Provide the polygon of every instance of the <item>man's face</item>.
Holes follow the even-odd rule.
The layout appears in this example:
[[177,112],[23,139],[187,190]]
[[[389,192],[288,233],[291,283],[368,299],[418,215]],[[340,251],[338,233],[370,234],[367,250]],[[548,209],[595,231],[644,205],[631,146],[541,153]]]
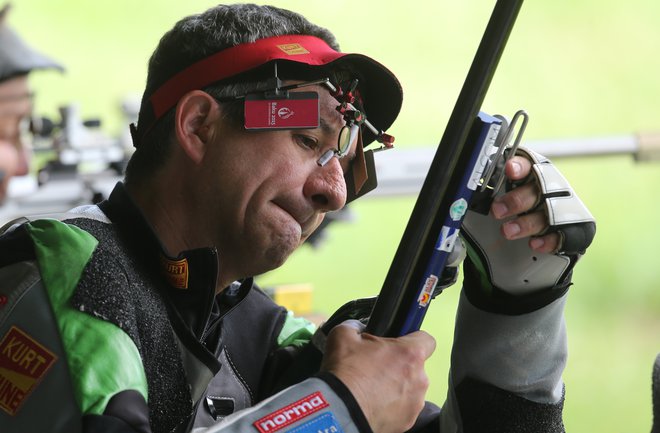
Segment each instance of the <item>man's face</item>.
[[207,224],[215,229],[222,270],[241,276],[257,275],[280,266],[287,258],[320,224],[326,212],[341,209],[346,202],[346,188],[343,175],[355,150],[356,143],[352,144],[349,154],[341,160],[334,158],[321,168],[316,162],[326,150],[336,148],[339,132],[345,121],[335,109],[338,104],[325,88],[316,87],[320,100],[320,128],[313,129],[249,132],[223,122],[216,135],[203,168],[206,181],[204,196],[210,200]]
[[[0,83],[0,145],[8,145],[17,149],[21,148],[22,144],[21,140],[22,138],[21,123],[26,121],[31,113],[32,109],[32,102],[27,80],[27,76],[19,76]],[[19,162],[14,174],[26,174],[27,164],[23,157]]]

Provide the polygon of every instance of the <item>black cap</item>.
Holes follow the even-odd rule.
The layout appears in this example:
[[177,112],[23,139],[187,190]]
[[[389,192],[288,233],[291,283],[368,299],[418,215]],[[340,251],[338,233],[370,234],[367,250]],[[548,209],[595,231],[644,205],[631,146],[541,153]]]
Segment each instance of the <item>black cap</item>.
[[62,72],[65,69],[59,64],[50,58],[33,49],[28,45],[10,28],[6,24],[6,17],[10,8],[9,3],[0,10],[0,82],[13,77],[26,74],[35,69],[55,69]]

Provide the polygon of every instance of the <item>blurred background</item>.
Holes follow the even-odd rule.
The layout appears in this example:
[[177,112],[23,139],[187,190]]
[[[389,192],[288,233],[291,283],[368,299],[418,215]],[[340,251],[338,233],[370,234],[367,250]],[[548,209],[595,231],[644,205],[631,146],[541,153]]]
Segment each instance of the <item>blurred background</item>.
[[[658,193],[660,162],[635,162],[631,154],[582,158],[559,158],[555,161],[597,218],[599,231],[593,244],[576,269],[568,304],[569,362],[565,375],[566,388],[565,421],[568,432],[647,432],[651,425],[651,370],[655,355],[660,351],[660,264],[656,250],[660,237]],[[660,131],[660,3],[655,0],[605,1],[529,1],[523,7],[482,109],[490,113],[512,114],[523,107],[532,117],[525,137],[530,140],[591,139]],[[204,0],[134,0],[93,1],[14,0],[8,23],[32,45],[62,63],[68,72],[37,71],[29,77],[35,93],[35,114],[58,118],[58,107],[77,104],[82,117],[102,119],[101,131],[117,138],[126,133],[126,119],[121,109],[123,101],[140,97],[146,74],[146,62],[161,35],[182,16],[201,11],[216,3]],[[401,80],[405,93],[403,111],[391,130],[399,149],[432,148],[438,144],[494,4],[494,0],[448,1],[417,0],[413,2],[282,0],[273,3],[299,12],[335,33],[344,51],[364,52],[388,66]],[[313,287],[313,311],[327,315],[350,298],[377,295],[415,202],[415,194],[365,198],[351,206],[351,218],[330,225],[322,244],[301,248],[283,268],[258,278],[261,285],[300,283]],[[424,328],[436,337],[439,347],[428,365],[432,383],[428,399],[439,403],[444,400],[455,309],[460,285],[455,285],[432,303]]]

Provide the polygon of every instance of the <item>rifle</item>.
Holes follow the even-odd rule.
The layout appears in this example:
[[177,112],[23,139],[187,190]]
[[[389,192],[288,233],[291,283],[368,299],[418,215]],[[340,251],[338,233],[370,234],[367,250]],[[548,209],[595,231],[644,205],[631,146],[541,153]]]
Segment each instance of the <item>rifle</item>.
[[[484,146],[492,146],[498,124],[497,120],[479,111],[523,1],[519,0],[498,0],[495,6],[441,140],[438,147],[402,238],[370,316],[366,331],[374,335],[390,337],[400,336],[419,329],[438,280],[438,271],[442,272],[448,256],[448,247],[452,247],[464,214],[464,205],[459,211],[463,215],[456,215],[456,206],[452,207],[464,186],[465,178],[473,177],[474,166],[479,162]],[[435,268],[435,280],[427,278],[429,268]],[[445,225],[448,215],[453,211],[451,218],[455,227]],[[461,204],[469,206],[472,195],[468,193],[466,201]]]

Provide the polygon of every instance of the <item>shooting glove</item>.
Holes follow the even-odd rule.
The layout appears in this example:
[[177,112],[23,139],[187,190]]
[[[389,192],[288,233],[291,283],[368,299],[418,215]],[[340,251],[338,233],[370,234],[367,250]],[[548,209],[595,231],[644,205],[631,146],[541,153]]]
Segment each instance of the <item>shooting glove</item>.
[[[472,291],[471,301],[481,303],[486,302],[500,312],[503,308],[513,314],[538,309],[564,294],[569,287],[572,268],[590,244],[595,234],[595,220],[584,204],[577,196],[567,181],[548,159],[528,149],[519,148],[516,153],[532,161],[532,170],[527,178],[516,183],[537,182],[540,199],[529,212],[544,210],[549,226],[543,234],[558,232],[561,244],[553,254],[544,254],[533,251],[528,245],[529,239],[507,240],[501,236],[500,227],[502,223],[491,216],[469,210],[463,223],[462,234],[467,246],[468,256],[465,266],[465,287],[480,287],[478,291]],[[516,186],[508,182],[507,191]],[[512,303],[517,306],[511,310]]]

